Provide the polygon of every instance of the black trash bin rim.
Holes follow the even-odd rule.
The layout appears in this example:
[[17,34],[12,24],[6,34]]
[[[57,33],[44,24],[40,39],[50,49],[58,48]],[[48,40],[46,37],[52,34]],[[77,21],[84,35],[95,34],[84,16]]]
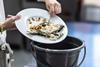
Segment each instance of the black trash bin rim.
[[[62,50],[58,50],[58,49],[48,49],[48,48],[43,48],[43,47],[40,47],[36,45],[33,45],[33,47],[38,48],[38,50],[45,51],[45,52],[57,52],[57,53],[71,52],[71,51],[76,51],[76,50],[79,50],[82,49],[83,47],[85,47],[84,41],[82,41],[79,39],[75,37],[72,37],[73,38],[79,40],[80,42],[82,42],[82,45],[78,47],[72,49],[62,49]],[[70,36],[71,37],[71,36]]]

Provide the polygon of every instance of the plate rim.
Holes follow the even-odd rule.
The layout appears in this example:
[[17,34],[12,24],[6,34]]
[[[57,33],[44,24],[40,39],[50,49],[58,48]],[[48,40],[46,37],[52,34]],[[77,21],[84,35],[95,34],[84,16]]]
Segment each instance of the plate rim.
[[[46,43],[48,42],[45,42],[41,41],[43,42],[35,40],[31,37],[31,39],[30,36],[27,35],[27,33],[23,33],[18,27],[18,23],[21,23],[16,21],[15,20],[15,24],[17,28],[21,33],[22,34],[26,37],[30,39],[33,41],[39,42],[39,43],[52,44],[58,43],[62,41],[67,37],[68,33],[68,28],[64,21],[59,17],[60,16],[54,15],[61,20],[63,23],[65,27],[65,24],[67,29],[65,30],[67,31],[66,35],[67,33],[66,37],[65,37],[58,42],[58,41],[57,39],[54,43],[54,41],[50,42]],[[18,12],[17,15],[20,15],[20,13],[26,10],[34,9],[38,9],[46,11],[46,10],[38,8],[26,8],[28,9],[24,9]],[[51,41],[51,40],[50,39],[50,41]]]

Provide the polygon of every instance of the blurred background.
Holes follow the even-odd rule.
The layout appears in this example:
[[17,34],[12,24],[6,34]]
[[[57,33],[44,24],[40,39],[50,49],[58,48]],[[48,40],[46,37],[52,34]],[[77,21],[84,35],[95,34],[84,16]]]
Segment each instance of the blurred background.
[[[67,35],[72,36],[79,38],[84,41],[87,48],[87,52],[85,60],[81,67],[100,67],[99,61],[100,63],[100,40],[99,42],[100,38],[100,0],[57,0],[61,3],[62,7],[62,13],[58,15],[64,20],[68,27],[69,33],[69,34]],[[7,30],[7,41],[10,45],[11,47],[14,51],[14,57],[15,61],[12,63],[12,67],[23,67],[29,63],[30,62],[31,62],[33,57],[30,48],[31,50],[30,43],[32,41],[22,35],[17,29],[13,29],[15,30]],[[35,0],[4,0],[4,1],[6,16],[9,15],[15,15],[21,10],[27,8],[33,8],[33,7],[37,8],[41,8],[46,9],[45,6],[46,5],[42,2],[38,2]],[[80,54],[80,58],[79,61],[80,61],[83,54]]]

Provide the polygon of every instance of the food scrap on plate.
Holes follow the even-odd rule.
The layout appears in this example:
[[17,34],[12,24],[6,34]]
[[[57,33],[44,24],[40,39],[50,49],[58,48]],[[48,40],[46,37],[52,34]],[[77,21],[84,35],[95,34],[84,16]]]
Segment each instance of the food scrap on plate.
[[61,32],[64,27],[64,25],[58,24],[54,22],[52,22],[48,19],[42,17],[34,16],[35,17],[31,17],[27,19],[27,28],[28,34],[41,36],[47,38],[51,40],[56,40],[63,36],[63,33]]

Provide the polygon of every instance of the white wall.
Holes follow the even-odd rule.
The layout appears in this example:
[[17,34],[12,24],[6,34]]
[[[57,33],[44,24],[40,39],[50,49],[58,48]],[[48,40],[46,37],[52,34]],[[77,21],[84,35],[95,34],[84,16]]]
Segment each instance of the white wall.
[[83,0],[84,4],[95,5],[100,6],[100,0]]

